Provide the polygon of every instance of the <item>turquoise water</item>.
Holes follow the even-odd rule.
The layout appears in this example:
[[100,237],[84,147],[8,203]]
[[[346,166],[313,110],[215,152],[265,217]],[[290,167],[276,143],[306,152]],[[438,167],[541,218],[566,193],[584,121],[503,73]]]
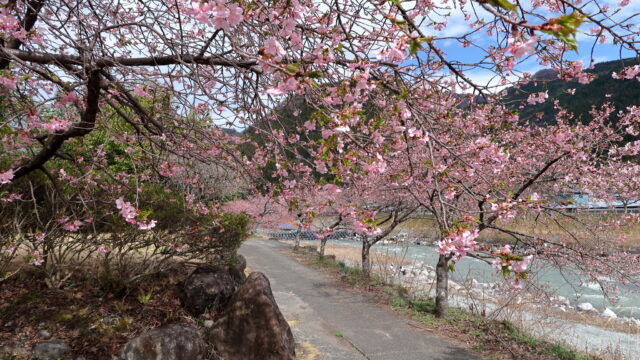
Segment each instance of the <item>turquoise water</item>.
[[[573,305],[584,302],[589,302],[601,311],[606,307],[610,308],[619,316],[640,318],[640,288],[634,288],[618,284],[620,291],[616,299],[615,303],[605,297],[602,291],[597,283],[583,283],[579,275],[565,269],[561,271],[547,262],[534,259],[531,266],[532,272],[532,280],[541,285],[551,292],[568,298]],[[458,262],[452,275],[453,281],[460,281],[471,278],[484,283],[493,283],[505,280],[488,264],[478,259],[467,257]],[[434,247],[430,246],[389,244],[390,245],[376,244],[373,248],[382,253],[387,253],[405,257],[406,259],[414,262],[419,261],[434,267],[437,261],[438,255]],[[331,240],[327,243],[353,247],[361,247],[360,243],[355,241]],[[600,281],[611,281],[606,278]]]

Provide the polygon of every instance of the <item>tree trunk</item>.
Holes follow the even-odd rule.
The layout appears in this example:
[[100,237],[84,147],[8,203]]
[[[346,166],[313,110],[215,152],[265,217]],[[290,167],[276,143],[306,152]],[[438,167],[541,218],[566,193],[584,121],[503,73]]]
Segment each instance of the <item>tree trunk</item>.
[[448,264],[449,258],[445,255],[440,255],[438,261],[436,268],[436,317],[442,318],[446,316],[448,312]]
[[362,271],[365,277],[369,277],[371,272],[370,251],[370,247],[371,247],[370,243],[366,240],[363,240],[362,253]]
[[325,255],[325,247],[327,240],[327,238],[326,237],[319,240],[321,241],[320,246],[319,255],[320,259],[323,259]]
[[296,233],[295,241],[294,246],[294,250],[298,250],[299,248],[300,242],[301,228],[302,230],[301,226],[299,226]]

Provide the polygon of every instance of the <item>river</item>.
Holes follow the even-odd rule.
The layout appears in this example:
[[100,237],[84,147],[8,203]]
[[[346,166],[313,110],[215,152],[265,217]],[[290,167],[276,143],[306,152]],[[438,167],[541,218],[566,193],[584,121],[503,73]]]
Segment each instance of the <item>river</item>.
[[[592,282],[583,282],[578,274],[566,269],[561,270],[545,262],[534,259],[531,266],[532,278],[541,285],[545,285],[550,292],[568,298],[573,305],[584,302],[588,302],[601,311],[606,307],[612,310],[619,316],[640,318],[640,288],[618,284],[620,291],[614,302],[604,296],[599,284]],[[503,281],[502,277],[491,266],[480,260],[467,257],[457,263],[451,276],[454,281],[461,281],[473,278],[480,282],[491,283]],[[435,266],[438,256],[434,246],[393,244],[376,244],[372,249],[381,253],[387,253],[402,257],[413,262],[422,262],[431,266]],[[332,244],[353,247],[362,247],[358,241],[337,240],[329,240],[327,244]],[[611,281],[605,278],[600,281]]]

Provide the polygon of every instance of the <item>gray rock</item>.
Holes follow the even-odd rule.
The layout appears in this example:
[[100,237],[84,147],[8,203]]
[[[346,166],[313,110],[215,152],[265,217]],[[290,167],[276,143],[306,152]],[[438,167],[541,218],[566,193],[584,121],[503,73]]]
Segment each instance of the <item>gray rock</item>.
[[197,328],[186,324],[173,324],[149,331],[131,340],[124,346],[119,355],[121,360],[203,360],[207,355],[207,348],[206,344]]
[[246,280],[246,276],[245,271],[247,264],[245,257],[242,255],[237,255],[234,260],[229,267],[228,271],[234,279],[238,285],[242,284]]
[[260,359],[265,360],[292,360],[296,359],[294,339],[290,328],[280,311],[276,303],[271,290],[269,281],[263,273],[253,272],[239,288],[230,301],[227,307],[219,319],[207,333],[207,338],[215,347],[217,354],[225,359],[244,360]]
[[562,305],[567,306],[571,305],[569,299],[563,296],[557,296],[556,299],[556,301]]
[[458,290],[462,288],[459,284],[453,281],[449,280],[448,283],[448,287],[453,290]]
[[33,353],[33,358],[40,360],[52,360],[62,358],[69,354],[70,349],[63,340],[53,339],[52,341],[37,344],[34,346]]
[[203,324],[205,328],[209,328],[213,327],[214,323],[214,321],[212,320],[205,320]]
[[0,345],[0,359],[10,359],[19,358],[17,359],[26,358],[30,358],[31,353],[28,348],[18,346],[8,345]]
[[44,329],[39,331],[39,335],[44,338],[48,338],[52,336],[51,335],[47,330]]
[[586,312],[592,312],[597,311],[591,303],[585,302],[586,303],[581,303],[576,306],[576,307],[579,311]]
[[245,257],[243,255],[239,254],[238,254],[235,259],[234,264],[233,263],[234,268],[243,273],[247,266],[247,262]]
[[604,317],[605,317],[613,319],[617,318],[617,316],[615,312],[608,308],[605,308],[601,315]]
[[227,268],[219,267],[200,267],[195,270],[185,281],[183,285],[182,304],[185,309],[193,315],[197,316],[203,313],[208,309],[218,310],[224,306],[235,292],[239,284],[239,280],[237,276],[233,276]]

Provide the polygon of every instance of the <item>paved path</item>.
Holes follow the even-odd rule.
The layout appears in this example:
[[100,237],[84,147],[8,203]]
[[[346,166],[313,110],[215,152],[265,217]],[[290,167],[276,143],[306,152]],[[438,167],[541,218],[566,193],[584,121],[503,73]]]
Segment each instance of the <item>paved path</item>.
[[[247,258],[248,265],[252,271],[260,271],[266,274],[270,280],[274,295],[286,319],[291,323],[297,343],[309,344],[321,353],[315,360],[326,359],[353,360],[358,359],[385,360],[457,360],[478,359],[480,358],[438,336],[411,326],[411,321],[403,318],[379,306],[369,297],[335,289],[334,280],[311,268],[301,264],[280,252],[288,246],[276,241],[251,239],[245,242],[239,252]],[[341,332],[344,337],[337,337],[333,334]]]

